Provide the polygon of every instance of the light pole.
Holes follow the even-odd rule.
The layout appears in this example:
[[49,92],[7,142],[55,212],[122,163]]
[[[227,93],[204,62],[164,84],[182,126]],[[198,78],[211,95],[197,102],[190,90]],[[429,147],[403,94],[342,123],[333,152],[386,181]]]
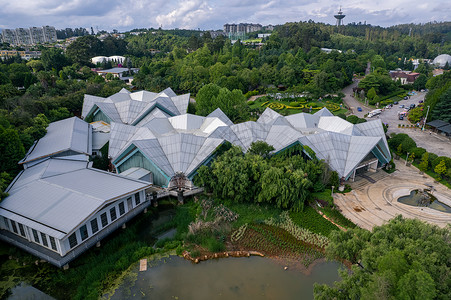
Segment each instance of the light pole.
[[408,157],[409,153],[407,152],[406,160],[405,165],[407,165]]
[[334,186],[331,186],[332,190],[331,195],[333,198],[333,194]]
[[426,116],[423,124],[422,131],[424,131],[425,125],[427,120],[428,114],[430,107],[428,104],[428,108]]

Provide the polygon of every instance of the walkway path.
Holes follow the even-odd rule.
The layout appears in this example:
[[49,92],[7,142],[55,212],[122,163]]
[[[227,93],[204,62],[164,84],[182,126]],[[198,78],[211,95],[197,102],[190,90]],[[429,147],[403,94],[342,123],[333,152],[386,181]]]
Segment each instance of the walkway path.
[[396,200],[401,196],[408,195],[412,189],[424,189],[431,185],[434,187],[433,194],[441,202],[451,205],[451,190],[444,186],[434,182],[434,179],[426,175],[421,175],[417,168],[404,166],[403,161],[397,161],[396,165],[397,169],[394,173],[388,174],[381,170],[374,174],[370,175],[373,179],[378,179],[375,183],[371,183],[363,178],[351,184],[353,188],[351,192],[344,194],[334,194],[334,202],[340,209],[344,215],[360,227],[370,230],[375,226],[379,226],[396,216],[400,214],[407,218],[417,218],[427,222],[444,228],[447,224],[451,224],[451,214],[442,212],[426,207],[416,207],[400,203]]

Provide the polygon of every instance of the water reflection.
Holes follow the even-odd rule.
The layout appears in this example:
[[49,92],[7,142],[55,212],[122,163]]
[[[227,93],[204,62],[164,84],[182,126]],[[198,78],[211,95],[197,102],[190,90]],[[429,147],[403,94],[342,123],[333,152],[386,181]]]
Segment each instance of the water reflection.
[[323,262],[313,266],[308,275],[298,270],[290,269],[286,270],[277,262],[273,260],[259,257],[241,258],[232,258],[206,261],[196,265],[179,257],[174,256],[163,260],[144,272],[138,272],[137,268],[133,273],[128,275],[111,299],[181,299],[186,300],[193,299],[235,299],[239,300],[266,299],[282,300],[295,299],[313,299],[313,286],[314,282],[331,284],[338,279],[337,270],[341,264],[334,262]]
[[11,300],[55,300],[55,299],[35,288],[23,282],[11,289],[11,293],[9,297],[6,299]]
[[403,196],[398,198],[398,202],[409,205],[414,206],[424,207],[428,207],[442,212],[451,213],[451,207],[437,200],[438,199],[431,194],[430,195],[429,190],[420,191],[422,190],[412,190],[408,196]]

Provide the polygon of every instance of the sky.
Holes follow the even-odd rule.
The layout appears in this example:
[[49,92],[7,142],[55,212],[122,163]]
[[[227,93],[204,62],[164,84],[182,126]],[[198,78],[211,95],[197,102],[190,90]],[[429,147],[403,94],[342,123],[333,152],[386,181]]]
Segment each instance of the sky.
[[229,0],[225,1],[213,0],[0,0],[0,28],[12,28],[50,25],[58,29],[81,27],[110,31],[114,29],[125,31],[137,28],[157,28],[170,29],[174,28],[207,30],[214,29],[222,29],[223,24],[244,22],[275,25],[290,22],[306,21],[310,19],[316,22],[335,24],[333,15],[337,13],[341,6],[345,16],[344,23],[359,22],[386,27],[397,24],[414,23],[424,23],[432,21],[450,21],[451,11],[451,1],[437,0],[287,0]]

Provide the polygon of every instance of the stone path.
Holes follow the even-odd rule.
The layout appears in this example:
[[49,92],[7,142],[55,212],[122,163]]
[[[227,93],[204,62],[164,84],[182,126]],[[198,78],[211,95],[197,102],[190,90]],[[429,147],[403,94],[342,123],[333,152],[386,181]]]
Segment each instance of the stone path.
[[379,226],[396,216],[400,214],[407,218],[417,218],[427,222],[444,228],[447,224],[451,224],[451,214],[442,212],[426,207],[416,207],[400,203],[396,200],[400,197],[409,194],[411,190],[428,188],[432,185],[434,187],[433,194],[442,202],[451,206],[451,190],[444,186],[434,182],[434,179],[426,175],[419,174],[419,170],[413,166],[407,167],[401,161],[397,161],[396,167],[397,169],[394,173],[388,174],[381,170],[374,174],[365,174],[377,182],[372,183],[363,177],[351,184],[353,190],[345,194],[334,194],[334,202],[342,212],[342,214],[360,227],[370,230],[375,226]]

